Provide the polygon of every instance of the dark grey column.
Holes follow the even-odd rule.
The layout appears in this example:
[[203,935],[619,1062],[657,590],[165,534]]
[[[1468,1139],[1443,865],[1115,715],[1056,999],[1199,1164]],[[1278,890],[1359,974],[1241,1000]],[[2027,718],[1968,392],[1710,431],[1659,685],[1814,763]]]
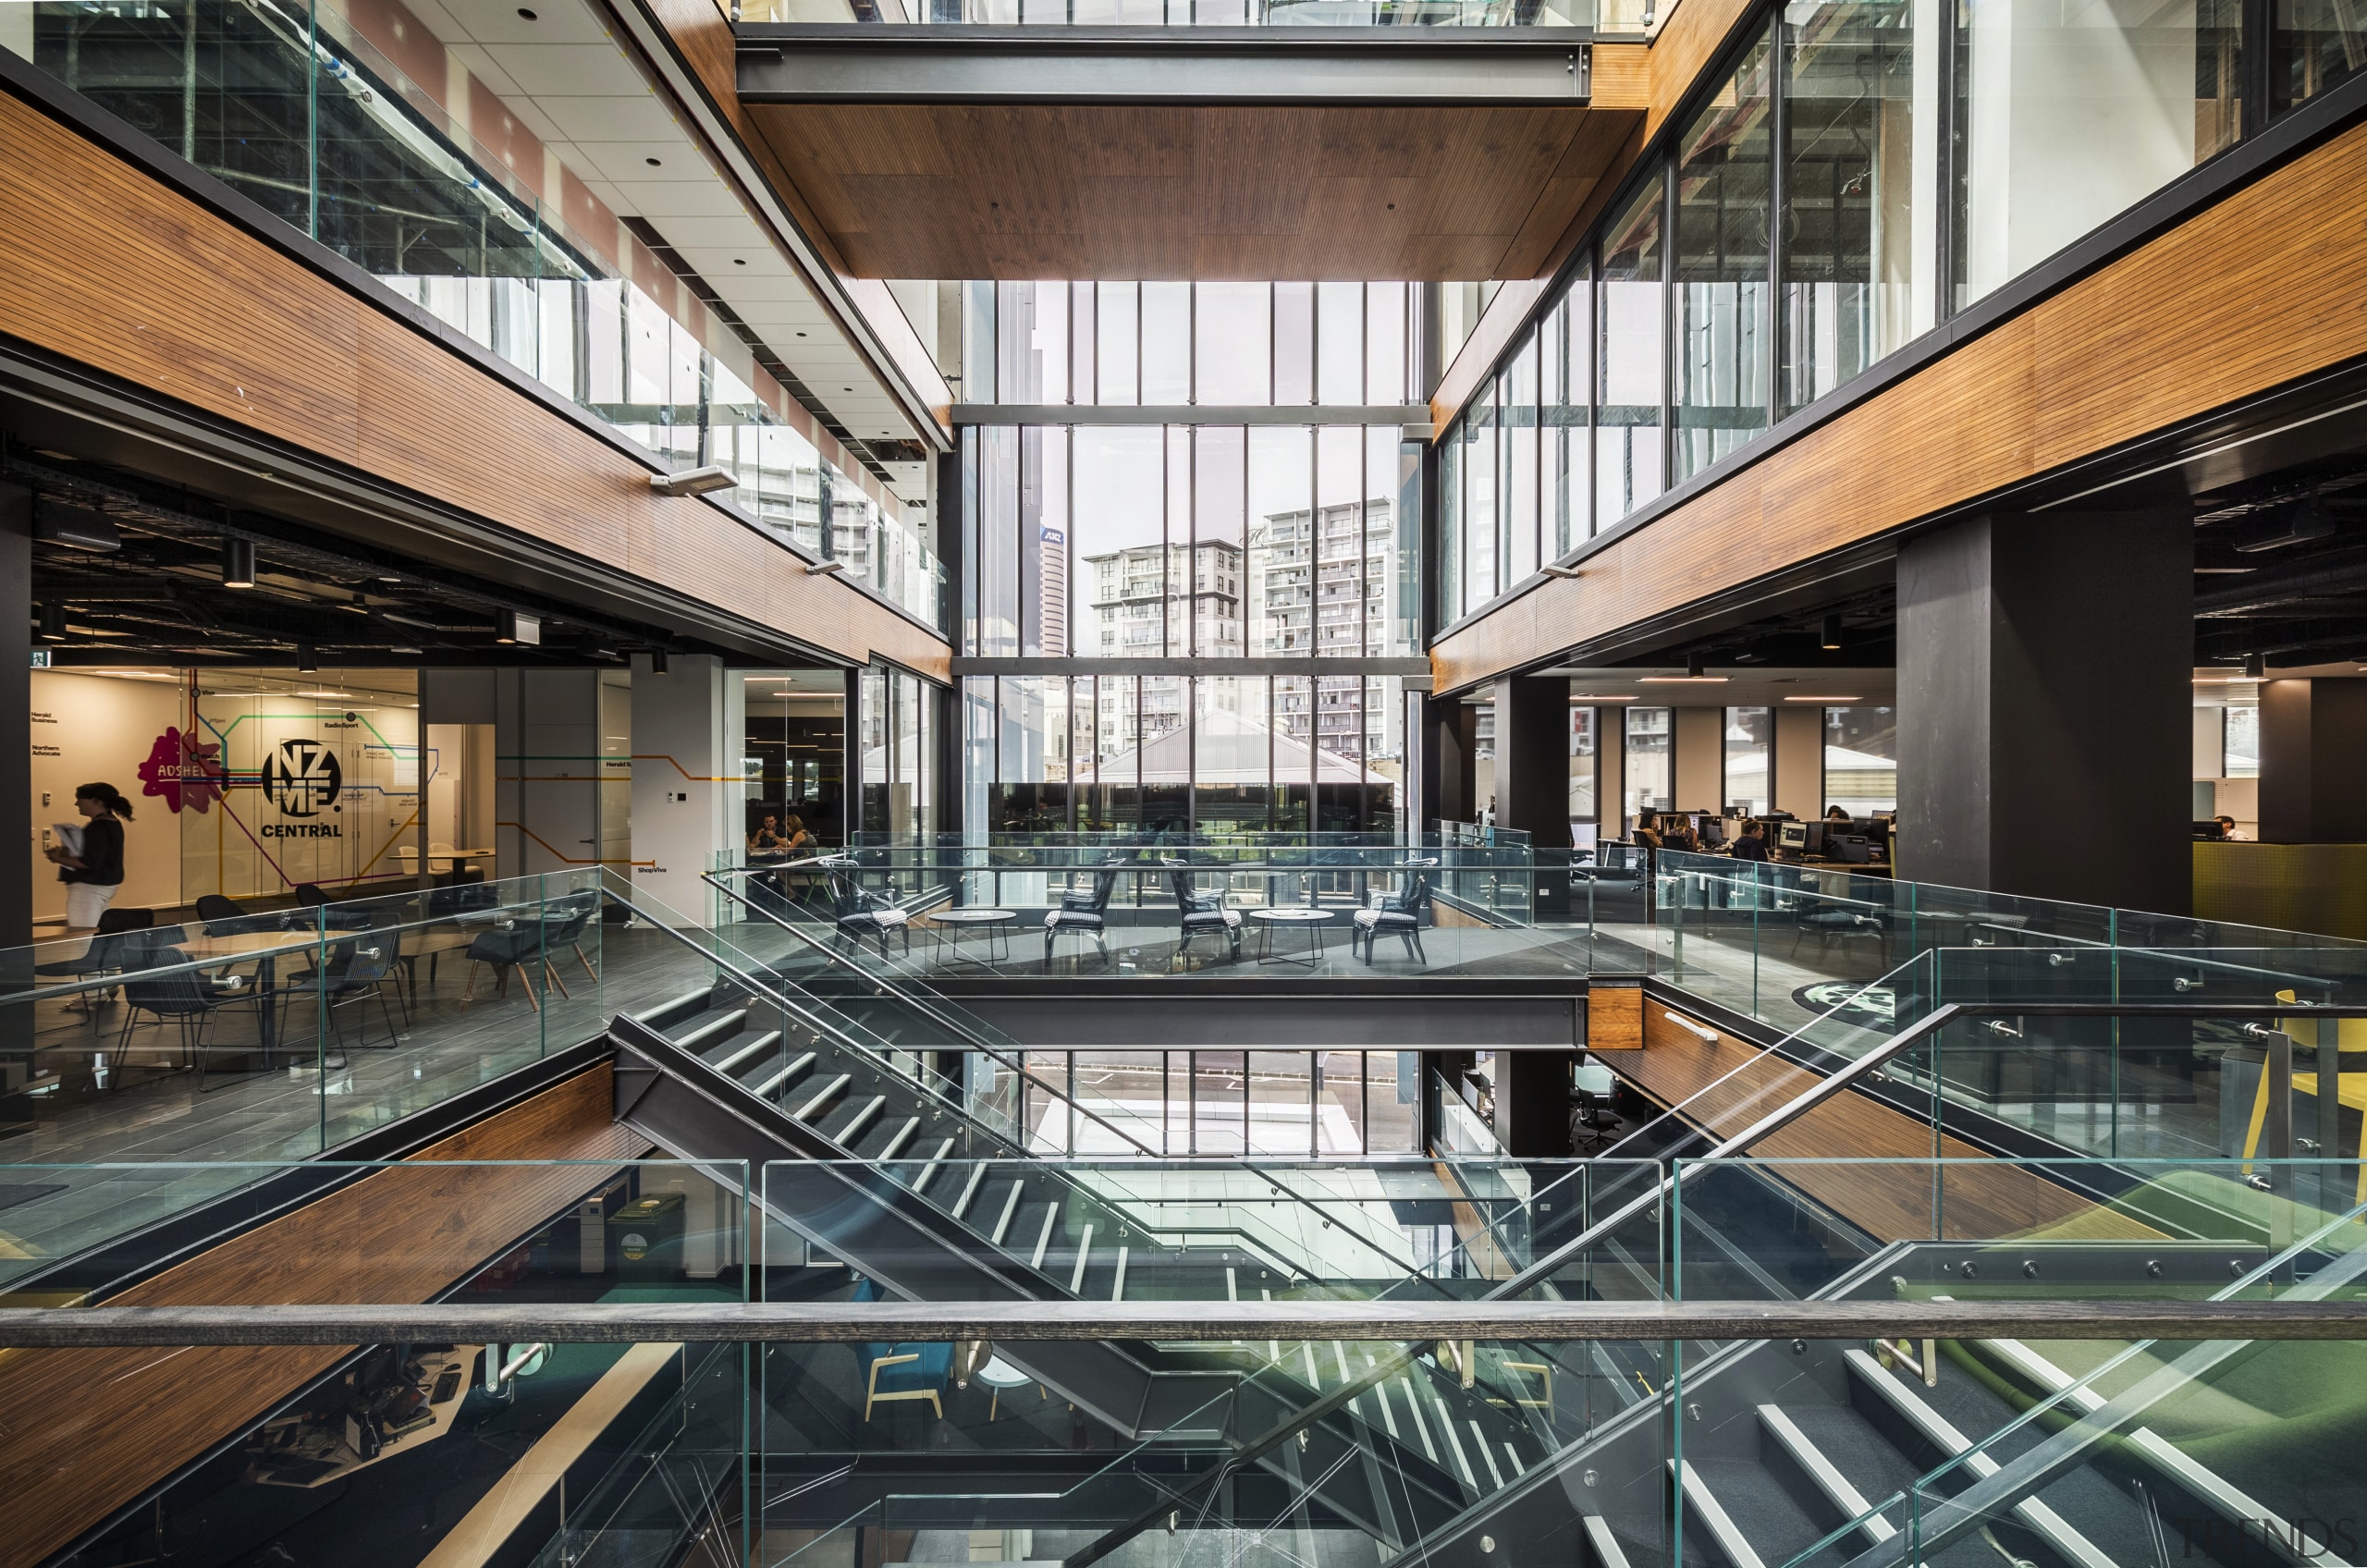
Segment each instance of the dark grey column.
[[[1474,799],[1478,708],[1458,699],[1432,700],[1429,707],[1431,739],[1430,758],[1425,765],[1436,768],[1435,779],[1427,781],[1428,810],[1431,820],[1473,821],[1478,803]],[[1427,832],[1430,822],[1425,821],[1420,826]]]
[[2155,912],[2184,913],[2190,907],[2191,522],[2180,508],[2132,513],[1994,514],[1910,539],[1897,557],[1900,875],[1923,881]]
[[2288,679],[2266,681],[2262,685],[2260,716],[2259,839],[2264,842],[2295,843],[2356,842],[2367,801],[2367,679]]
[[1566,679],[1513,678],[1495,684],[1494,770],[1498,826],[1527,831],[1540,849],[1568,847],[1568,781],[1569,683]]
[[1571,1051],[1499,1050],[1496,1054],[1496,1133],[1506,1153],[1520,1158],[1566,1158],[1572,1153],[1569,1121],[1572,1071],[1578,1055]]
[[31,491],[15,484],[0,484],[0,755],[12,760],[0,768],[0,820],[16,824],[15,833],[0,833],[0,949],[21,947],[32,941],[30,755],[31,574]]

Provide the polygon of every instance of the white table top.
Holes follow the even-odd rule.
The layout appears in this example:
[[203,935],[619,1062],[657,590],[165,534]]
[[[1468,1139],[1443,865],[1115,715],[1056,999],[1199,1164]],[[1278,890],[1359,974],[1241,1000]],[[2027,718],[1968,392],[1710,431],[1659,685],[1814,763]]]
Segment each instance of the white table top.
[[1280,906],[1253,909],[1247,912],[1250,919],[1266,921],[1311,923],[1329,921],[1335,912],[1326,909],[1299,906]]
[[1014,920],[1018,917],[1013,910],[981,908],[961,908],[932,913],[927,917],[931,922],[940,924],[987,923]]

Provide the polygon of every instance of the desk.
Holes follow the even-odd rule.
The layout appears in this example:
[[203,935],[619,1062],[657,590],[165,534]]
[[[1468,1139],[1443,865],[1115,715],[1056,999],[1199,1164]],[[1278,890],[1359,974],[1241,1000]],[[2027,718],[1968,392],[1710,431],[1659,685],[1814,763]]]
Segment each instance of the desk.
[[[426,855],[430,874],[435,874],[435,862],[446,862],[448,874],[458,877],[472,869],[471,862],[494,859],[497,851],[489,848],[475,849],[429,850]],[[396,849],[393,852],[397,859],[414,869],[422,852],[414,847],[403,846]]]

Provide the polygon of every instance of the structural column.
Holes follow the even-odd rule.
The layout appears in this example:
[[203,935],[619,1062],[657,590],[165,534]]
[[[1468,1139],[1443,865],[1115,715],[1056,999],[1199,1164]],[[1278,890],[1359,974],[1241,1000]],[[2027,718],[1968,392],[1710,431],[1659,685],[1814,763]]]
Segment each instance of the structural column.
[[632,851],[634,888],[682,917],[703,924],[712,918],[715,895],[702,876],[715,867],[717,851],[731,851],[735,862],[745,838],[735,825],[745,794],[738,762],[745,713],[739,682],[714,656],[673,655],[665,674],[654,674],[648,655],[635,655],[632,676]]
[[2274,679],[2260,689],[2259,839],[2264,843],[2357,843],[2367,830],[2367,679]]
[[1569,735],[1569,683],[1565,678],[1522,677],[1500,680],[1494,689],[1496,825],[1527,832],[1536,847],[1558,850],[1568,846]]
[[0,838],[0,885],[8,890],[0,901],[0,949],[18,949],[31,942],[33,839],[40,827],[32,822],[30,766],[31,742],[31,546],[32,496],[28,487],[0,484],[0,742],[12,765],[0,771],[0,820],[17,821],[22,832]]
[[2156,912],[2183,913],[2190,907],[2189,788],[2192,622],[2191,523],[2182,508],[2125,513],[1992,514],[1912,538],[1898,553],[1899,875],[1921,881]]

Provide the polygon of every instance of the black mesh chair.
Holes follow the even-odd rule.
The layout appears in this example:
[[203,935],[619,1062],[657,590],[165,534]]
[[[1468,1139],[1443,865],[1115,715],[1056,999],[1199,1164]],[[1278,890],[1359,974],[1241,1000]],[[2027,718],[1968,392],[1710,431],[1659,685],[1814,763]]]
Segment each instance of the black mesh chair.
[[1045,962],[1048,969],[1053,960],[1055,937],[1065,932],[1086,937],[1095,942],[1106,964],[1110,960],[1106,937],[1107,908],[1125,862],[1112,860],[1095,869],[1089,890],[1064,889],[1058,908],[1048,913],[1045,919]]
[[901,937],[903,954],[910,955],[910,919],[909,913],[863,888],[856,879],[856,863],[842,859],[825,863],[835,930],[833,944],[851,939],[858,950],[865,941],[877,941],[883,960],[889,955],[889,938],[891,934]]
[[1170,862],[1167,874],[1178,906],[1180,933],[1175,955],[1179,960],[1196,937],[1214,935],[1229,941],[1231,960],[1237,962],[1240,955],[1242,914],[1227,907],[1223,891],[1204,892],[1196,888],[1193,868],[1184,864]]
[[1390,935],[1402,938],[1406,955],[1427,964],[1420,934],[1430,907],[1432,893],[1429,869],[1435,862],[1422,862],[1411,866],[1404,890],[1383,896],[1372,905],[1355,912],[1351,930],[1352,957],[1358,943],[1362,945],[1365,962],[1373,962],[1375,945],[1380,936]]
[[[253,997],[252,988],[237,983],[219,984],[207,980],[201,972],[181,967],[190,962],[178,947],[140,943],[128,945],[123,953],[123,998],[127,1010],[110,1068],[117,1087],[121,1087],[121,1072],[134,1031],[144,1012],[161,1028],[169,1020],[178,1031],[183,1066],[196,1066],[202,1088],[203,1053],[213,1017],[222,1006]],[[151,974],[157,970],[173,970],[165,974]]]
[[44,979],[87,979],[114,974],[125,967],[126,949],[141,945],[128,940],[129,934],[153,929],[153,911],[111,908],[103,912],[93,935],[79,956],[34,965],[35,975]]
[[[385,993],[398,965],[397,932],[386,931],[358,939],[332,944],[326,964],[311,984],[292,983],[279,989],[283,1015],[287,1005],[302,997],[313,997],[328,1024],[338,1052],[348,1048],[337,1010],[361,1007],[355,1049],[393,1049],[400,1037]],[[373,1047],[368,1043],[367,1003],[375,998],[389,1036],[384,1047]]]
[[194,912],[204,924],[207,936],[223,937],[281,929],[285,924],[282,914],[254,914],[227,897],[217,893],[201,894],[194,902]]

